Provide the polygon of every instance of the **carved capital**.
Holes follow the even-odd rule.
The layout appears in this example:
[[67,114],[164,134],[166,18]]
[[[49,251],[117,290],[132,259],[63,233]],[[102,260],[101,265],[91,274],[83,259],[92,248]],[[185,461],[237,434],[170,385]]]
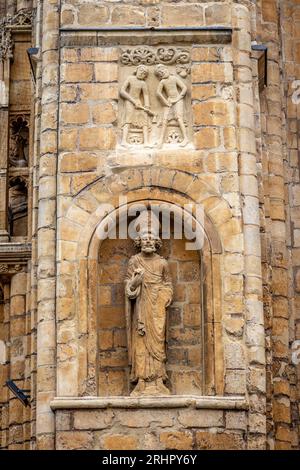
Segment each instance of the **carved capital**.
[[20,264],[5,264],[1,263],[0,266],[0,276],[2,275],[6,275],[10,276],[22,271],[24,267]]

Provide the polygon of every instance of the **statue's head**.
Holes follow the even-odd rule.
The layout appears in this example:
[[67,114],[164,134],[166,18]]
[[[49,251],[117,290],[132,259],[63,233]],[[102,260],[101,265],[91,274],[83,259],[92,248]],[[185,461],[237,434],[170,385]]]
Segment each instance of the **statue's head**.
[[134,242],[136,247],[140,249],[143,253],[148,254],[150,254],[156,252],[162,245],[162,243],[159,237],[156,237],[149,233],[136,238]]
[[149,71],[148,73],[148,68],[144,65],[139,65],[136,69],[135,74],[138,79],[144,80],[147,78]]
[[155,67],[155,75],[160,79],[168,78],[170,74],[168,69],[165,65],[159,64]]
[[159,237],[159,231],[160,225],[158,217],[154,213],[153,211],[143,210],[137,218],[135,222],[136,226],[139,230],[139,236],[135,240],[135,246],[141,250],[144,254],[150,254],[156,251],[161,247],[162,243]]

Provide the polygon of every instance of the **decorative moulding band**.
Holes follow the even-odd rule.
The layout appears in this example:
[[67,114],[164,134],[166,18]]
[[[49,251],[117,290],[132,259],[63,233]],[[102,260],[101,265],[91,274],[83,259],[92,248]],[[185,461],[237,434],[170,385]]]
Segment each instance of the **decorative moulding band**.
[[128,28],[69,28],[65,27],[60,29],[61,39],[61,46],[106,46],[122,44],[135,45],[141,44],[146,45],[153,45],[166,43],[183,43],[188,44],[192,43],[201,44],[226,44],[231,42],[232,36],[232,29],[219,27],[211,28],[160,28],[150,29],[152,28],[140,28],[136,27]]
[[142,397],[121,397],[117,396],[113,397],[56,397],[50,404],[52,410],[65,409],[85,409],[108,408],[126,408],[130,409],[139,408],[173,408],[216,409],[229,409],[244,410],[248,409],[248,404],[244,396],[237,396],[223,397],[219,396],[209,397],[199,397],[190,395],[184,396],[164,396]]
[[31,257],[31,243],[8,242],[6,243],[0,243],[0,263],[26,263]]

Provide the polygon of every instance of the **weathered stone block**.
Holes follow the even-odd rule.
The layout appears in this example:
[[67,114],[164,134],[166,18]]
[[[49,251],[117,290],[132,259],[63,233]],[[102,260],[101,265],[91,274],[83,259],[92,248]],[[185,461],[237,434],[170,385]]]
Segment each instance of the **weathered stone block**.
[[188,10],[186,5],[173,5],[168,4],[163,6],[161,15],[162,17],[162,26],[200,26],[204,25],[203,10],[203,6],[196,4],[190,4]]
[[187,428],[200,428],[219,427],[224,425],[223,412],[222,410],[208,410],[189,410],[179,411],[178,422],[182,425]]
[[76,431],[58,431],[57,434],[57,450],[77,450],[92,449],[93,437],[92,432]]
[[210,62],[208,63],[194,64],[191,71],[192,81],[194,83],[217,82],[233,82],[233,73],[231,64],[225,63],[218,63]]
[[194,135],[194,139],[196,148],[201,149],[218,147],[220,144],[220,133],[219,129],[215,128],[211,128],[206,127],[199,129]]
[[211,101],[207,102],[203,102],[199,103],[193,105],[194,115],[194,122],[196,125],[217,126],[226,126],[234,124],[234,119],[233,108],[229,104],[222,101]]
[[190,432],[178,431],[174,431],[172,432],[161,432],[160,437],[160,441],[164,448],[166,449],[185,450],[192,449],[193,447],[193,437],[191,433]]
[[91,430],[104,429],[111,426],[114,416],[114,412],[110,410],[93,410],[89,411],[75,411],[73,417],[74,415],[74,428],[77,430],[86,430],[90,429]]
[[114,148],[116,141],[116,135],[114,130],[111,128],[102,127],[104,128],[84,128],[79,131],[79,143],[80,149],[85,150],[95,149],[100,150],[98,149],[108,150]]
[[94,3],[92,4],[86,4],[80,5],[78,12],[78,23],[83,26],[98,26],[102,24],[106,24],[109,16],[109,10],[107,6],[103,5],[98,5]]
[[73,104],[67,103],[69,104],[62,104],[61,107],[61,117],[62,123],[67,124],[85,124],[88,122],[89,118],[89,108],[87,104],[78,103],[74,104]]
[[133,25],[137,26],[140,25],[140,26],[144,25],[146,20],[145,16],[145,12],[144,8],[131,5],[118,5],[113,8],[111,20],[112,24],[116,25],[127,26]]
[[62,65],[62,80],[67,82],[74,83],[83,82],[87,82],[91,81],[93,77],[94,69],[92,64],[84,63],[77,63],[71,64],[67,63]]
[[196,434],[196,448],[206,450],[240,450],[245,448],[246,444],[243,438],[240,434],[228,433],[215,433],[198,431]]
[[95,75],[96,81],[101,82],[112,82],[117,81],[118,77],[118,65],[114,63],[108,63],[102,62],[104,63],[96,63],[95,66]]
[[139,446],[137,436],[133,435],[131,436],[127,434],[113,434],[109,435],[103,436],[102,443],[103,441],[103,449],[110,450],[134,450],[139,448]]

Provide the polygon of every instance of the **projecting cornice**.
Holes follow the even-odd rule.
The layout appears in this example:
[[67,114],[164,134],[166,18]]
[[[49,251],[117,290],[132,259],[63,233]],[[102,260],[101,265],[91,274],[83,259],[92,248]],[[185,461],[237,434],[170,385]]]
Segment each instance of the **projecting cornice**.
[[[5,264],[9,265],[16,264],[26,264],[31,257],[31,243],[17,243],[11,242],[13,243],[0,243],[0,266]],[[1,269],[0,272],[1,274]]]
[[158,44],[177,43],[218,44],[226,44],[231,42],[232,36],[232,29],[224,27],[201,27],[153,28],[130,27],[116,28],[102,28],[88,27],[84,28],[64,27],[60,29],[61,41],[61,46],[91,46],[104,45],[133,44],[154,45]]

